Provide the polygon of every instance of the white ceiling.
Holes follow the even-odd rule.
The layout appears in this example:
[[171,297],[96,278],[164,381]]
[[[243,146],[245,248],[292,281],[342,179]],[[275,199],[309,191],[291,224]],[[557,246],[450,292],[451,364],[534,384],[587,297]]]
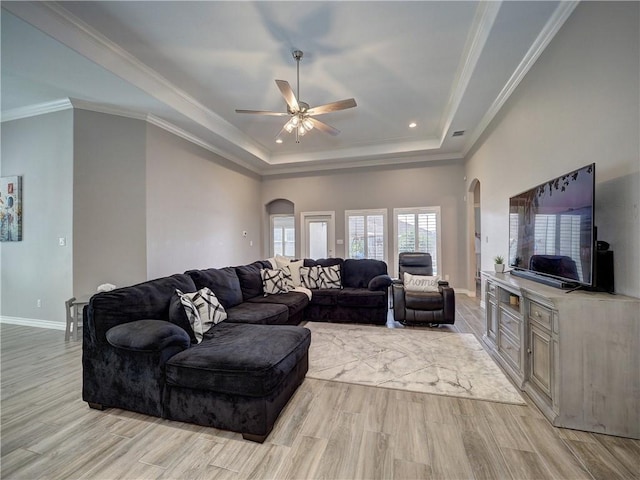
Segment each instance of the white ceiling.
[[[338,2],[119,1],[65,2],[2,2],[2,120],[74,106],[147,119],[263,175],[300,171],[407,162],[458,159],[463,158],[575,7],[575,2],[454,2],[450,1]],[[358,104],[357,108],[326,114],[319,118],[342,132],[336,138],[313,129],[297,145],[292,135],[279,145],[274,140],[287,118],[236,114],[235,108],[282,111],[287,108],[273,80],[285,79],[296,89],[296,65],[291,53],[295,48],[305,52],[300,65],[300,99],[313,106],[353,97]],[[464,136],[451,137],[458,130],[465,130]]]

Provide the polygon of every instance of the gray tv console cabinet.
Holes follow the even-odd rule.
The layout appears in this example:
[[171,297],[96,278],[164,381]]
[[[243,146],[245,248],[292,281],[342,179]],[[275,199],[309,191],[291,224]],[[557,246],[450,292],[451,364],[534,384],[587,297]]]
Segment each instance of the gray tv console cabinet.
[[581,291],[567,292],[506,273],[482,272],[485,304],[485,332],[482,338],[495,359],[521,389],[525,391],[554,426],[640,439],[640,299],[618,295]]

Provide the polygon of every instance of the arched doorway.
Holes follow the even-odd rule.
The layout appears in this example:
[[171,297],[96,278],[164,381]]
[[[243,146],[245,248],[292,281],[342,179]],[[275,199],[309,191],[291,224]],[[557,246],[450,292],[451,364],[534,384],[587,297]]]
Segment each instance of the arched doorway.
[[479,179],[474,179],[470,184],[468,192],[468,212],[469,252],[469,279],[468,283],[469,287],[469,292],[475,293],[475,296],[480,297],[481,293],[481,281],[480,274],[482,262],[481,260],[482,250],[481,207],[481,188]]
[[268,218],[269,231],[266,251],[270,257],[277,255],[292,257],[296,256],[296,233],[294,212],[295,208],[294,203],[286,199],[276,199],[266,204],[266,211]]

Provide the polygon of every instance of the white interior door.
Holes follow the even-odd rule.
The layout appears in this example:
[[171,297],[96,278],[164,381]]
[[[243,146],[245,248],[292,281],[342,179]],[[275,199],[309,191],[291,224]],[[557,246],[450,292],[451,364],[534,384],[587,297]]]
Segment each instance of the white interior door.
[[335,252],[334,212],[303,212],[301,221],[303,228],[301,233],[302,257],[314,259],[333,257]]

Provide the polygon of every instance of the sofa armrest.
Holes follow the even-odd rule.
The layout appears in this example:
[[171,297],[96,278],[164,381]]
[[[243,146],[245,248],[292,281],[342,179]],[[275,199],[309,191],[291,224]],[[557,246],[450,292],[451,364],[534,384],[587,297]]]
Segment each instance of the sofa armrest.
[[388,275],[384,274],[382,275],[378,275],[374,277],[369,281],[368,285],[368,289],[372,291],[380,290],[384,290],[388,288],[392,283],[392,278]]
[[183,350],[189,348],[191,343],[188,333],[180,327],[170,322],[158,320],[139,320],[118,325],[108,330],[106,336],[108,343],[114,347],[131,351],[148,352],[157,352],[162,351],[168,348],[177,348]]

